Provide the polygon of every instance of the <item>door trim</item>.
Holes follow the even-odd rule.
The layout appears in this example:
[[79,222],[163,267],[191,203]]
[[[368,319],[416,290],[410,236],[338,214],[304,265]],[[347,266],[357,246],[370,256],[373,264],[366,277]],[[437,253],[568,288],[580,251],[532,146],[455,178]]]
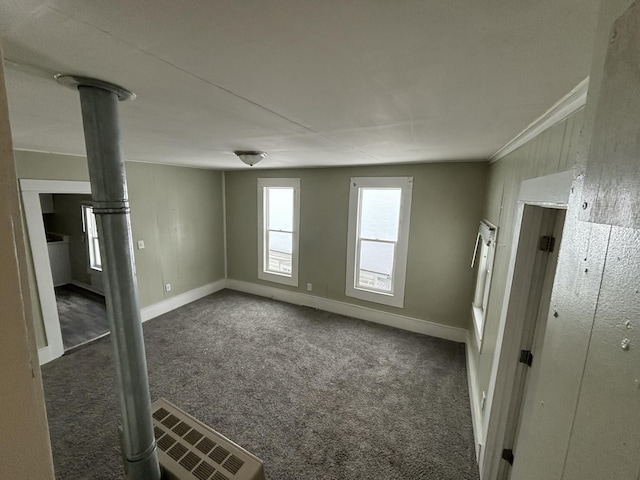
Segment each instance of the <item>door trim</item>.
[[48,253],[40,200],[40,193],[57,194],[91,194],[90,182],[80,181],[41,180],[29,179],[20,179],[20,187],[27,229],[27,233],[33,262],[37,291],[39,298],[47,345],[38,350],[40,366],[63,355],[64,350],[52,276]]
[[542,213],[536,209],[530,214],[525,215],[525,206],[533,206],[560,209],[567,209],[574,173],[572,169],[568,171],[523,181],[519,190],[511,251],[506,284],[490,378],[484,418],[482,426],[483,438],[479,466],[482,480],[494,478],[497,472],[508,411],[513,384],[513,365],[519,348],[522,326],[522,309],[526,307],[528,296],[527,282],[531,281],[534,255],[523,255],[524,252],[535,252],[534,243],[537,244]]

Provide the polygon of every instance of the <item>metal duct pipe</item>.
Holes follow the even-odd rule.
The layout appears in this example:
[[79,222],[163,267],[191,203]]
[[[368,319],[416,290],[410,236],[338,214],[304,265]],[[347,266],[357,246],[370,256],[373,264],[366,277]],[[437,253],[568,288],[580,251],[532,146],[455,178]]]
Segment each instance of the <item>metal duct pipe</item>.
[[118,86],[90,78],[58,75],[57,79],[60,83],[79,89],[91,188],[98,230],[103,272],[106,277],[105,288],[107,311],[111,332],[111,342],[113,347],[122,418],[122,445],[126,476],[131,480],[159,480],[161,476],[153,430],[146,360],[138,299],[124,160],[120,144],[120,134],[117,101],[135,97],[132,93]]

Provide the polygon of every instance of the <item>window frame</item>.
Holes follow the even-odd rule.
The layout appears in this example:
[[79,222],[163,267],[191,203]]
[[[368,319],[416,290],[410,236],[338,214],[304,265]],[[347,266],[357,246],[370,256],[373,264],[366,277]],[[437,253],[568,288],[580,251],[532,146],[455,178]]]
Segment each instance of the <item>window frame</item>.
[[[102,260],[99,244],[99,233],[97,227],[97,220],[95,216],[93,205],[81,204],[82,212],[82,225],[83,231],[87,245],[88,263],[88,272],[96,271],[101,272],[103,271],[102,261],[98,264],[95,260],[96,256],[95,250],[98,252],[98,257]],[[93,222],[89,221],[90,215],[93,219]],[[95,226],[95,233],[92,226]],[[93,225],[88,225],[89,223]]]
[[[299,256],[299,230],[300,208],[300,178],[257,178],[258,216],[258,278],[262,280],[298,287]],[[268,205],[265,200],[267,192],[269,188],[293,188],[293,194],[292,245],[292,258],[291,275],[269,271],[265,269],[265,262],[268,257],[266,251],[268,244],[266,232],[268,228],[266,209]]]
[[[487,310],[489,299],[496,249],[497,227],[488,221],[484,219],[480,224],[476,240],[474,252],[470,268],[475,269],[476,261],[479,259],[475,281],[474,294],[472,302],[472,313],[474,328],[478,349],[480,349],[482,344]],[[485,250],[487,254],[485,259],[483,253]]]
[[[347,258],[345,295],[353,298],[400,308],[404,306],[406,275],[411,214],[411,205],[413,182],[413,176],[405,177],[351,177],[350,182],[349,209],[348,214]],[[356,285],[360,260],[360,245],[362,241],[360,234],[361,207],[360,200],[361,196],[360,189],[377,188],[401,189],[401,196],[398,231],[398,238],[395,244],[394,259],[392,269],[392,283],[393,287],[391,292],[373,289],[367,289]]]

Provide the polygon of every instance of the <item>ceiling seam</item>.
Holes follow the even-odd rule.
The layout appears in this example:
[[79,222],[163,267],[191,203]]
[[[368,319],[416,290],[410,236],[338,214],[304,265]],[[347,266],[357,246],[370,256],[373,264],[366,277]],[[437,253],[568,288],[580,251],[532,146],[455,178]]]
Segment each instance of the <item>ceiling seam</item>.
[[229,89],[206,79],[155,54],[143,49],[120,37],[91,23],[71,17],[67,14],[51,6],[47,6],[50,10],[71,20],[91,27],[111,37],[116,39],[132,48],[134,50],[149,56],[177,70],[201,81],[209,85],[225,92],[235,97],[259,108],[305,130],[326,140],[334,144],[361,154],[373,160],[379,160],[376,156],[336,141],[310,128],[246,97],[236,93]]

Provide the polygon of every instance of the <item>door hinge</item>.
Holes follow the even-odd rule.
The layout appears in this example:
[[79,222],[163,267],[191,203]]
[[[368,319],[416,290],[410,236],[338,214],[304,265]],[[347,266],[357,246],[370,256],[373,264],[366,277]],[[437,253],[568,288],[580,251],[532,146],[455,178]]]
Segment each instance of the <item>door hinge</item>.
[[533,355],[531,351],[527,350],[520,350],[519,362],[527,365],[531,368],[533,357]]
[[539,243],[538,250],[545,252],[549,252],[550,253],[554,251],[555,243],[555,238],[552,236],[541,236],[539,240]]
[[513,465],[514,457],[513,450],[511,449],[503,449],[502,453],[501,458],[505,460],[511,465]]

